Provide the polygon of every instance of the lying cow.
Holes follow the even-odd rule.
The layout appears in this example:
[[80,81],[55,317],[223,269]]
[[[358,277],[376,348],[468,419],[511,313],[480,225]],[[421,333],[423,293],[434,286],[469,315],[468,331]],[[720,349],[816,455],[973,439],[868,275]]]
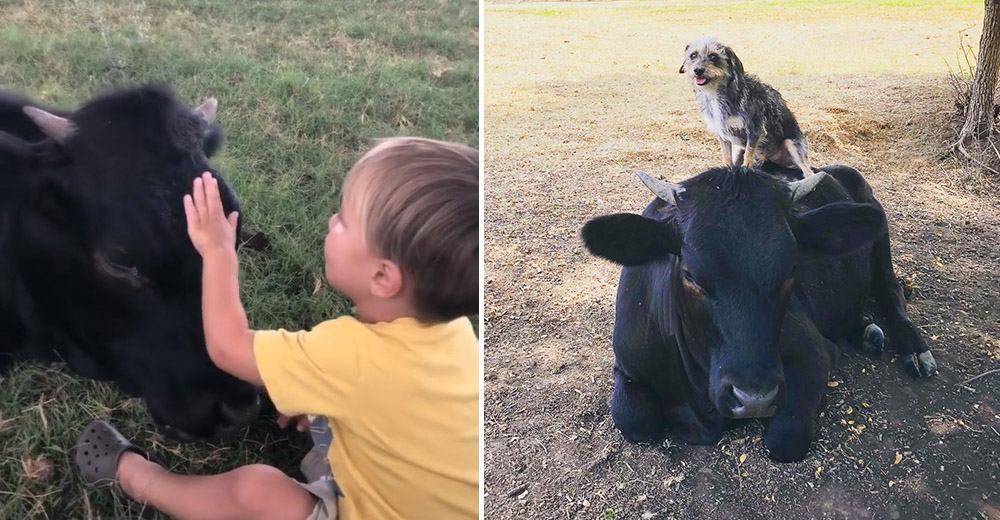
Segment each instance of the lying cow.
[[713,444],[739,419],[768,418],[763,440],[770,455],[781,462],[804,459],[814,437],[821,400],[839,351],[834,342],[844,338],[876,353],[882,350],[884,336],[875,324],[866,326],[862,314],[871,295],[884,319],[889,338],[912,376],[930,376],[937,365],[915,326],[906,317],[904,296],[893,272],[884,211],[859,171],[846,166],[830,166],[808,179],[790,182],[791,170],[770,173],[744,168],[712,169],[676,185],[639,175],[657,197],[641,214],[611,214],[590,220],[581,231],[584,242],[591,253],[623,265],[617,296],[613,346],[615,354],[612,414],[616,427],[632,442],[649,442],[670,431],[690,443]]
[[[187,237],[182,198],[198,174],[211,168],[208,159],[221,140],[221,131],[211,123],[217,107],[214,99],[195,109],[180,104],[167,89],[150,87],[107,93],[71,113],[55,113],[29,101],[7,95],[0,98],[0,370],[16,359],[64,360],[72,370],[86,377],[116,382],[124,392],[143,398],[158,429],[183,441],[231,434],[252,420],[260,406],[257,389],[217,369],[206,354],[201,321],[201,260]],[[237,196],[220,177],[226,212],[238,210]]]

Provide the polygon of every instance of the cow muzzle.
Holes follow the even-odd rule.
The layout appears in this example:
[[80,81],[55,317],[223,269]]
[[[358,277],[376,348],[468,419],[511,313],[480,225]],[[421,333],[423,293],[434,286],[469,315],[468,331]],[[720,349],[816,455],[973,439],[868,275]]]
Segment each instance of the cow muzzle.
[[217,404],[217,411],[216,418],[211,422],[212,426],[208,430],[196,432],[186,430],[182,428],[160,420],[153,416],[153,423],[157,432],[169,438],[183,442],[192,442],[208,440],[215,440],[232,436],[236,434],[255,420],[259,413],[261,406],[261,400],[259,394],[254,394],[251,400],[235,404],[223,401]]
[[746,385],[738,386],[726,381],[719,394],[719,409],[725,416],[740,419],[774,416],[781,404],[782,399],[781,384],[766,385],[764,388],[752,387]]

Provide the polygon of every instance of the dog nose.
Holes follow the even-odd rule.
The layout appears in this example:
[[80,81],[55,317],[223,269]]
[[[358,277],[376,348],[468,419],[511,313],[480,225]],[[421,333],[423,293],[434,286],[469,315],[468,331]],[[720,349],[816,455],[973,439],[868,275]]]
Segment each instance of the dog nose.
[[735,386],[730,386],[729,389],[733,398],[734,404],[731,411],[733,416],[738,418],[755,417],[765,417],[773,415],[776,411],[776,402],[779,392],[779,386],[775,385],[772,389],[763,392],[755,390],[745,390]]
[[693,69],[695,74],[697,75],[701,75],[705,72],[705,68],[703,67],[697,67]]

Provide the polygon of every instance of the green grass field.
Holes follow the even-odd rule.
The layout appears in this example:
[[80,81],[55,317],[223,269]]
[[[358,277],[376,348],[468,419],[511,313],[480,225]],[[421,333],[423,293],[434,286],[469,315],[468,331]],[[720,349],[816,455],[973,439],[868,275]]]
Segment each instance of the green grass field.
[[[0,84],[52,104],[71,108],[106,87],[153,82],[169,83],[183,100],[193,105],[212,95],[220,100],[218,119],[228,138],[214,164],[229,177],[241,199],[247,232],[265,234],[271,247],[259,253],[245,247],[241,254],[243,296],[253,328],[303,328],[351,310],[349,303],[323,283],[322,243],[327,217],[338,208],[340,183],[346,171],[375,138],[396,135],[418,135],[475,144],[478,140],[478,6],[475,0],[419,0],[404,2],[337,1],[122,1],[1,0],[0,9]],[[268,462],[288,471],[297,466],[304,442],[261,419],[246,437],[218,444],[179,445],[151,433],[143,403],[126,398],[107,385],[80,379],[56,368],[28,364],[0,377],[0,519],[47,518],[112,518],[149,516],[123,497],[85,486],[73,472],[69,451],[78,430],[95,417],[110,417],[155,458],[180,472],[217,473],[249,462]]]

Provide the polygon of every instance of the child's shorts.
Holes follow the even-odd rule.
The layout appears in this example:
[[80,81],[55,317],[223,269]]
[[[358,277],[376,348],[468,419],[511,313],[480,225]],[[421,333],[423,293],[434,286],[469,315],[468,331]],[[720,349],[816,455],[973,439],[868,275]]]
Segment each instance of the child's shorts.
[[318,480],[307,484],[299,483],[304,489],[317,498],[317,501],[312,512],[305,520],[334,520],[338,517],[337,498],[338,489],[332,477],[328,476],[324,476]]

